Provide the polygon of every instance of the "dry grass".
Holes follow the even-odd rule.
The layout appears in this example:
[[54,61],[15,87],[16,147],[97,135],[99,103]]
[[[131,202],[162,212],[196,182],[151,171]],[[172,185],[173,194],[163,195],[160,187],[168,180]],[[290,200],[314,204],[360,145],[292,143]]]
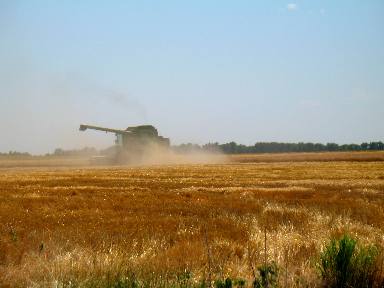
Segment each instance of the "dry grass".
[[384,161],[384,151],[363,151],[359,152],[319,152],[297,153],[271,153],[249,154],[242,154],[232,155],[229,157],[229,161],[245,163],[268,162],[288,162],[293,161],[298,162],[319,161],[323,162],[338,161]]
[[88,157],[74,157],[52,156],[31,156],[27,157],[17,156],[0,156],[0,169],[9,168],[32,168],[41,167],[45,168],[50,167],[77,167],[88,166],[90,162]]
[[[363,161],[247,163],[169,165],[145,167],[77,168],[2,169],[0,179],[0,287],[42,287],[77,283],[81,286],[99,286],[114,278],[129,274],[150,284],[165,283],[188,271],[192,273],[192,281],[230,277],[247,279],[251,284],[252,268],[264,262],[264,227],[267,227],[267,242],[268,260],[275,261],[281,268],[280,283],[295,287],[320,285],[312,262],[330,237],[340,235],[347,231],[364,243],[374,243],[384,248],[384,161]],[[344,155],[351,159],[356,156]]]

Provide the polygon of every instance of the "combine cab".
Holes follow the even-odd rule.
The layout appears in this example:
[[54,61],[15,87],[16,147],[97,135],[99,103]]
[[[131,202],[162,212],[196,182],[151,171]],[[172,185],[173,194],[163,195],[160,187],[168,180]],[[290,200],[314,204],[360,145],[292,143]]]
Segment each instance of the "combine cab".
[[115,150],[114,155],[106,157],[95,157],[91,159],[91,163],[96,164],[108,164],[115,163],[120,164],[129,163],[141,161],[147,154],[150,158],[150,154],[155,152],[166,151],[169,149],[170,143],[169,139],[158,135],[157,129],[151,125],[145,125],[130,127],[124,130],[106,128],[81,124],[79,130],[82,131],[89,129],[113,133],[116,135]]

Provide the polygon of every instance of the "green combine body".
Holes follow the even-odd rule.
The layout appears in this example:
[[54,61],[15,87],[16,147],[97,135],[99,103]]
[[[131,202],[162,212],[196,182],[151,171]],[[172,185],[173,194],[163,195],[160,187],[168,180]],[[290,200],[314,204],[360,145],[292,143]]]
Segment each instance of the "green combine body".
[[127,163],[141,160],[145,155],[154,152],[169,150],[170,144],[170,139],[158,135],[157,129],[151,125],[144,125],[128,127],[128,128],[124,130],[114,129],[82,124],[78,130],[83,131],[89,129],[112,133],[116,134],[116,154],[109,158],[104,162],[117,163]]

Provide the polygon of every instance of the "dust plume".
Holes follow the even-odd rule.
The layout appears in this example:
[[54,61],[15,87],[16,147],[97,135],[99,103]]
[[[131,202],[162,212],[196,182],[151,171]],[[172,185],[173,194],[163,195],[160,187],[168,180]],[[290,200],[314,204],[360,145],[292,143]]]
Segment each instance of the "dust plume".
[[175,149],[162,147],[154,143],[150,143],[145,148],[143,153],[137,154],[130,153],[129,151],[125,151],[115,154],[118,157],[109,163],[114,164],[118,164],[131,166],[164,165],[172,165],[195,164],[222,164],[228,162],[228,159],[226,155],[219,151],[212,151],[194,150],[183,152],[175,151]]
[[78,134],[78,125],[83,121],[94,123],[103,123],[110,127],[118,127],[123,123],[133,124],[147,122],[147,111],[145,106],[137,95],[132,95],[129,88],[125,87],[116,88],[112,85],[104,84],[82,76],[77,73],[56,73],[31,69],[21,69],[21,72],[15,68],[9,72],[7,77],[1,87],[3,98],[0,97],[0,112],[1,116],[0,127],[2,134],[2,141],[0,141],[0,152],[11,151],[26,151],[35,155],[43,155],[57,148],[70,149],[79,149],[86,146],[100,149],[111,143],[109,139],[96,133]]
[[146,165],[156,165],[179,164],[221,164],[227,162],[227,156],[222,153],[218,151],[214,152],[210,151],[200,151],[180,152],[176,152],[171,149],[167,150],[157,149],[156,147],[152,148],[152,146],[148,151],[137,164]]

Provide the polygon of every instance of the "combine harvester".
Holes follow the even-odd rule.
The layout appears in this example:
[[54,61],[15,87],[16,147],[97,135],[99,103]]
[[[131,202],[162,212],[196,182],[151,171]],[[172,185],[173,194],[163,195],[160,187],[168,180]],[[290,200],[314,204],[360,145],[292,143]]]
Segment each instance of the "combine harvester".
[[152,152],[154,154],[168,152],[170,145],[170,139],[158,135],[157,129],[151,125],[145,125],[130,127],[124,130],[99,127],[98,126],[86,125],[81,124],[79,130],[82,131],[89,129],[113,133],[116,135],[115,146],[115,152],[109,156],[99,156],[91,158],[91,164],[116,164],[137,163],[143,160],[144,155],[150,157]]

